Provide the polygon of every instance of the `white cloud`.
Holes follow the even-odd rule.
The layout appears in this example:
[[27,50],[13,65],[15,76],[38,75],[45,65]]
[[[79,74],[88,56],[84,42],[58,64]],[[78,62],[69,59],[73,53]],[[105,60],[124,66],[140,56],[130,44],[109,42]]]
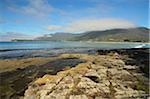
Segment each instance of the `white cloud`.
[[81,32],[88,31],[99,30],[103,30],[117,28],[128,28],[135,27],[135,26],[134,24],[130,22],[125,20],[111,19],[105,19],[97,20],[99,19],[96,19],[92,20],[81,20],[74,22],[73,22],[66,27],[64,29],[65,32]]
[[47,0],[35,0],[37,1],[33,0],[27,0],[28,2],[28,4],[24,6],[19,6],[14,3],[10,4],[9,9],[15,12],[17,12],[27,15],[31,15],[35,17],[41,17],[39,18],[47,16],[52,12],[53,12],[54,8],[53,7],[49,5]]
[[49,25],[47,28],[48,30],[53,31],[62,29],[62,27],[57,25]]
[[112,19],[113,18],[109,19],[100,19],[82,20],[74,21],[65,26],[54,26],[52,25],[47,28],[52,31],[54,30],[57,31],[55,30],[60,30],[60,29],[64,31],[65,32],[83,32],[88,31],[103,30],[109,29],[120,28],[131,28],[136,27],[136,25],[126,20],[116,19]]

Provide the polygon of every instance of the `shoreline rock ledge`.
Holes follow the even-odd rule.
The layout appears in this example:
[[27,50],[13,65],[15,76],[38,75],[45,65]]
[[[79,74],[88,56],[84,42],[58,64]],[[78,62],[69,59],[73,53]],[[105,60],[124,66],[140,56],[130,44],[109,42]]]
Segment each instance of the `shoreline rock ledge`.
[[124,61],[121,59],[119,54],[115,53],[116,54],[100,55],[76,54],[64,54],[60,56],[63,58],[77,58],[86,60],[86,63],[83,63],[79,64],[75,67],[65,70],[59,72],[55,75],[51,75],[47,74],[31,83],[25,93],[23,98],[26,99],[122,99],[137,98],[142,97],[142,95],[146,94],[146,92],[140,89],[136,88],[136,86],[139,82],[138,78],[140,77],[144,77],[143,74],[137,72],[137,66],[125,65]]

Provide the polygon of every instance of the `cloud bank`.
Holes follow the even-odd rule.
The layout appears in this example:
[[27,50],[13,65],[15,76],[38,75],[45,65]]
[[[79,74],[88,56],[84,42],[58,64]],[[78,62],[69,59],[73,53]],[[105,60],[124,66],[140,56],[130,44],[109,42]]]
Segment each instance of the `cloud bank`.
[[47,28],[48,30],[53,31],[62,29],[62,27],[61,26],[53,25],[49,25]]
[[87,20],[81,20],[75,21],[70,23],[65,26],[55,26],[51,25],[47,27],[49,28],[46,29],[53,31],[54,30],[60,30],[60,29],[64,31],[65,32],[83,32],[88,31],[103,30],[109,29],[120,28],[132,28],[137,26],[131,22],[127,21],[128,20],[116,19],[94,19],[90,20],[86,19]]
[[25,40],[29,39],[32,39],[36,37],[36,36],[27,35],[23,33],[11,32],[8,32],[4,33],[0,33],[0,41],[10,41],[14,39],[27,39]]

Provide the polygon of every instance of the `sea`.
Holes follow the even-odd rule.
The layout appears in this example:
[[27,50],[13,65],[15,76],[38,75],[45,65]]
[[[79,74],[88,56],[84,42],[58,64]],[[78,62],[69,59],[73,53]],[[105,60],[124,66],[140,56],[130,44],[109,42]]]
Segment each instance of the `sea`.
[[10,50],[21,49],[19,50],[24,49],[46,49],[63,48],[95,48],[106,49],[110,49],[127,48],[150,48],[150,43],[138,43],[122,42],[83,42],[67,41],[27,41],[25,42],[0,42],[0,50]]
[[76,53],[74,52],[82,53],[86,52],[85,53],[89,52],[89,50],[91,50],[90,53],[92,53],[92,50],[99,49],[121,49],[140,48],[150,48],[150,43],[140,43],[122,42],[91,42],[67,41],[25,41],[23,42],[0,42],[0,59],[8,59],[22,57],[43,57],[51,56],[64,53]]

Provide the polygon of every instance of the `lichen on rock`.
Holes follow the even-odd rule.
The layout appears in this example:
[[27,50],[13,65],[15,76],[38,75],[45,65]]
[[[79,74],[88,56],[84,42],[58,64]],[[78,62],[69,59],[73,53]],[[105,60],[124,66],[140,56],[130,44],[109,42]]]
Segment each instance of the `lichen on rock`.
[[73,54],[69,54],[61,55],[61,57],[66,58],[78,58],[86,60],[88,62],[79,64],[75,67],[62,71],[59,72],[55,75],[46,75],[41,78],[38,79],[31,84],[28,88],[25,93],[24,99],[115,99],[130,98],[134,98],[139,97],[146,92],[142,90],[138,90],[131,87],[136,83],[132,83],[134,82],[138,82],[137,77],[133,75],[137,74],[137,72],[127,71],[133,69],[135,70],[137,68],[132,68],[126,65],[125,64],[118,56],[120,56],[118,54],[114,53],[114,55],[101,55]]

